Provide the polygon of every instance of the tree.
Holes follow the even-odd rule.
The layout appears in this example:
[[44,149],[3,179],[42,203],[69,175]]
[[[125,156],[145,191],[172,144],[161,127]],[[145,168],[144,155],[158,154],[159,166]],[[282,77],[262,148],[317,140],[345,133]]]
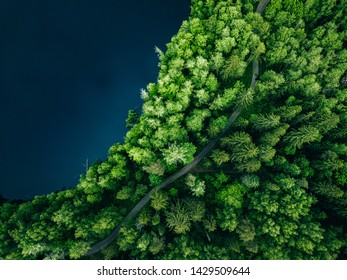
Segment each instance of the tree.
[[254,240],[256,234],[255,229],[255,227],[249,219],[243,219],[238,225],[236,231],[239,235],[241,240],[246,243],[250,242]]
[[70,246],[69,247],[69,254],[71,259],[77,259],[84,255],[90,248],[90,246],[88,242],[80,241],[76,242],[71,242]]
[[302,148],[303,144],[308,143],[315,141],[319,141],[322,137],[318,129],[312,126],[303,126],[299,128],[299,129],[291,131],[284,136],[284,140],[288,143],[290,147],[295,148]]
[[261,115],[251,115],[251,120],[250,120],[256,130],[261,130],[259,131],[271,129],[277,127],[280,123],[280,116],[277,116],[273,114],[265,115],[266,116],[259,114]]
[[165,238],[161,237],[154,233],[152,233],[153,237],[149,247],[149,251],[153,254],[155,255],[157,254],[164,249],[165,243]]
[[151,195],[151,206],[157,211],[165,209],[168,204],[168,201],[169,199],[166,193],[161,192],[163,191],[157,190]]
[[222,71],[222,78],[227,81],[227,80],[241,77],[244,73],[245,70],[247,66],[247,63],[243,61],[237,56],[233,55],[226,60],[224,67]]
[[179,234],[184,234],[190,230],[191,224],[191,219],[189,218],[189,214],[187,210],[185,205],[180,201],[178,201],[170,206],[170,210],[166,211],[166,220],[168,227],[176,233]]
[[202,110],[194,110],[188,118],[187,116],[187,122],[186,120],[187,128],[191,131],[198,132],[202,130],[204,126],[204,120],[211,115],[210,111],[206,109]]
[[228,121],[226,117],[224,116],[222,116],[217,118],[211,119],[211,120],[207,129],[208,133],[211,137],[216,137],[225,127]]
[[238,183],[234,183],[225,187],[225,188],[217,192],[216,197],[217,201],[221,203],[226,206],[229,206],[235,208],[240,208],[242,207],[243,199],[243,195],[246,193],[247,189],[242,185]]
[[254,174],[249,174],[242,176],[241,179],[242,184],[251,189],[259,187],[260,183],[260,180],[258,176]]
[[228,153],[222,150],[216,149],[217,150],[213,150],[211,154],[211,157],[215,163],[219,166],[226,162],[230,161],[230,157]]
[[186,207],[189,214],[189,217],[192,222],[196,222],[200,221],[204,218],[205,212],[206,211],[205,204],[203,201],[195,199],[188,199],[184,201]]
[[194,156],[193,156],[196,150],[196,148],[193,144],[189,143],[182,143],[184,144],[176,145],[178,144],[173,144],[169,145],[169,147],[163,150],[162,155],[163,153],[164,161],[169,165],[176,165],[180,163],[185,164],[187,164],[193,160]]
[[165,167],[163,163],[162,163],[159,159],[148,166],[144,166],[143,169],[149,173],[156,175],[161,176],[163,175],[165,171]]
[[187,174],[185,182],[186,184],[190,189],[193,195],[199,197],[204,195],[205,193],[205,181],[197,179],[194,175],[190,174]]
[[117,239],[117,245],[118,245],[120,250],[122,251],[131,250],[136,243],[136,242],[139,236],[139,231],[138,231],[135,229],[127,226],[123,226],[119,231],[120,233],[118,238]]
[[217,223],[216,219],[212,216],[211,215],[209,216],[203,221],[205,229],[209,232],[211,232],[215,231],[217,227]]
[[142,149],[138,147],[134,147],[129,150],[129,155],[135,162],[140,163],[147,164],[151,162],[155,155],[154,154],[151,150],[147,149]]
[[126,120],[126,126],[127,128],[131,128],[137,121],[138,123],[139,118],[139,114],[135,111],[137,110],[129,110],[127,119]]

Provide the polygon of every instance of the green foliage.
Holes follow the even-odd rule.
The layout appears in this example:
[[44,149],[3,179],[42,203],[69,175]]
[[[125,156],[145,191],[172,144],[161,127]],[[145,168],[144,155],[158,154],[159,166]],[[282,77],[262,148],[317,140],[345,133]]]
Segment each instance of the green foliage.
[[165,167],[163,163],[159,160],[157,160],[148,166],[144,166],[143,169],[149,173],[156,175],[162,176],[163,175],[165,171]]
[[230,157],[228,153],[222,150],[221,150],[216,149],[212,151],[211,156],[212,160],[216,163],[217,166],[223,165],[222,164],[227,162],[230,161]]
[[223,205],[230,206],[234,208],[241,208],[242,206],[243,201],[243,197],[247,190],[244,186],[238,183],[234,183],[225,187],[225,188],[219,191],[216,196],[218,202],[222,203]]
[[249,106],[253,101],[253,91],[252,89],[248,89],[248,90],[242,92],[239,97],[238,101],[236,105],[237,105],[237,107],[241,108]]
[[129,250],[135,245],[139,235],[139,232],[136,230],[132,228],[128,227],[122,227],[119,232],[120,233],[118,238],[117,239],[117,245],[118,245],[120,250],[123,251]]
[[[237,56],[232,56],[226,60],[224,67],[222,71],[222,77],[226,82],[230,79],[238,78],[242,76],[244,73],[247,66],[247,63],[243,61]],[[232,46],[230,41],[225,43],[228,46]],[[217,49],[218,51],[218,47],[217,45]]]
[[129,128],[133,127],[135,123],[137,123],[139,119],[139,117],[138,113],[134,110],[129,110],[127,119],[126,120],[126,127]]
[[186,205],[179,201],[178,200],[175,204],[171,205],[170,209],[166,213],[166,220],[168,227],[176,233],[179,234],[183,234],[189,231],[191,226],[191,220],[189,217],[188,209],[187,209]]
[[168,201],[169,199],[166,193],[161,192],[163,191],[157,190],[151,195],[151,206],[157,211],[165,209],[168,204]]
[[128,186],[126,186],[124,187],[117,192],[116,197],[117,199],[121,200],[125,200],[130,198],[132,194],[132,189]]
[[185,164],[187,164],[193,160],[196,149],[194,145],[190,143],[185,143],[181,145],[174,144],[170,144],[168,148],[164,149],[163,152],[164,161],[169,165],[176,165],[180,163]]
[[165,243],[165,239],[162,237],[160,237],[153,233],[153,237],[151,243],[149,247],[149,251],[153,254],[155,255],[157,254],[164,249]]
[[315,141],[319,141],[321,138],[321,136],[318,129],[314,127],[310,126],[303,126],[299,128],[299,129],[291,131],[285,136],[284,135],[284,140],[288,143],[290,147],[297,148],[302,148],[303,144],[308,143],[314,142]]
[[256,234],[255,230],[255,226],[253,225],[249,219],[243,219],[238,225],[236,231],[239,235],[241,240],[246,243],[247,243],[254,240]]
[[187,186],[188,186],[191,191],[193,195],[199,197],[204,195],[206,186],[204,181],[197,179],[194,175],[190,174],[187,174],[185,182]]
[[194,110],[191,115],[187,118],[187,127],[190,131],[194,131],[197,132],[202,130],[204,124],[204,120],[211,115],[210,111],[205,109],[206,110]]
[[[88,249],[111,233],[123,220],[133,206],[167,178],[184,168],[178,179],[172,181],[168,186],[152,193],[149,204],[120,228],[116,241],[91,258],[184,259],[329,259],[346,258],[347,190],[347,101],[346,0],[270,0],[263,14],[255,13],[259,0],[228,1],[212,0],[193,0],[190,15],[169,43],[165,52],[156,48],[159,60],[158,80],[140,91],[143,102],[141,114],[130,109],[126,123],[128,130],[123,144],[118,143],[109,148],[107,160],[94,162],[73,189],[54,193],[23,202],[9,202],[0,197],[0,259],[81,259]],[[197,166],[186,166],[211,143],[216,144]],[[228,118],[240,114],[227,131]]]
[[80,242],[74,242],[70,245],[69,250],[69,254],[71,259],[77,259],[84,255],[90,248],[90,246],[88,242],[78,241]]
[[280,123],[280,116],[277,116],[273,114],[269,114],[271,115],[251,115],[251,116],[250,120],[256,130],[261,130],[259,131],[266,130],[277,127]]
[[189,213],[189,218],[190,218],[192,222],[196,222],[201,221],[204,217],[206,209],[205,207],[205,203],[201,201],[193,199],[191,199],[186,201],[185,200],[186,207]]
[[217,222],[213,216],[210,216],[205,219],[204,220],[204,227],[208,232],[212,232],[216,230],[217,226]]
[[241,147],[251,142],[252,140],[250,135],[244,132],[235,132],[232,136],[228,137],[225,137],[221,139],[221,145],[224,147],[232,147],[230,148],[237,147]]
[[331,183],[326,181],[318,183],[314,188],[315,192],[320,195],[335,199],[337,198],[341,198],[344,196],[345,192],[335,185],[334,185]]
[[144,234],[138,239],[137,244],[137,248],[141,251],[146,251],[146,250],[148,247],[151,241],[151,236],[148,234]]
[[249,174],[242,176],[241,179],[242,184],[251,189],[259,187],[260,183],[260,180],[258,176],[254,174]]
[[224,116],[222,116],[211,120],[209,125],[207,129],[208,131],[209,136],[214,137],[216,137],[225,127],[228,121],[226,117]]
[[142,164],[140,163],[147,164],[151,162],[151,161],[154,157],[154,153],[147,149],[142,149],[138,147],[134,147],[129,150],[129,156],[136,162]]

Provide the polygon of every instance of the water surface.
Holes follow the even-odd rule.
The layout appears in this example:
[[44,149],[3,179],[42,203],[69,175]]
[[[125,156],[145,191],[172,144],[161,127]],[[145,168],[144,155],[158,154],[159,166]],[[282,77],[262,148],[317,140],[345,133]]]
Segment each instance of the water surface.
[[145,1],[89,0],[63,0],[45,1],[9,0],[0,2],[0,178],[0,194],[11,199],[24,199],[75,186],[80,174],[85,171],[84,163],[89,159],[89,163],[106,157],[107,150],[113,143],[122,141],[126,132],[125,121],[129,109],[141,107],[140,90],[150,82],[154,82],[158,73],[155,46],[165,49],[165,45],[178,30],[183,20],[187,18],[189,13],[189,0],[149,0]]

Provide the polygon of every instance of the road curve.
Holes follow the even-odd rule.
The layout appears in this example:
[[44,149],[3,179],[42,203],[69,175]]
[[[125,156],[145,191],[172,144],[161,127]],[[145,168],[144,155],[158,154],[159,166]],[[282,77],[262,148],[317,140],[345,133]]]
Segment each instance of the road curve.
[[261,1],[260,1],[257,7],[256,12],[257,13],[262,14],[264,10],[270,1],[271,0],[263,0]]
[[[160,184],[148,192],[134,207],[127,215],[121,223],[113,230],[109,236],[100,242],[95,245],[90,249],[86,252],[85,256],[94,254],[110,244],[117,236],[121,227],[128,221],[138,214],[139,211],[148,203],[150,199],[152,194],[157,190],[165,188],[167,186],[193,169],[213,148],[221,137],[222,137],[235,121],[241,112],[243,107],[238,107],[231,115],[228,120],[228,122],[224,129],[218,134],[218,136],[209,143],[193,160],[193,161],[175,173],[170,176],[166,179]],[[252,89],[255,87],[256,81],[259,74],[259,64],[257,60],[253,62],[252,79],[249,88]],[[270,0],[262,0],[258,5],[256,11],[257,13],[262,14],[266,6]]]

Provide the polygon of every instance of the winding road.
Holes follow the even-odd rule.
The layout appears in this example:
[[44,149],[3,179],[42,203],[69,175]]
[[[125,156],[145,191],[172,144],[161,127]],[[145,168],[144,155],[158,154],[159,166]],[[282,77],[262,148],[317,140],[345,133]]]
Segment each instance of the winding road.
[[[192,162],[185,166],[181,169],[167,178],[160,184],[148,192],[134,207],[127,215],[124,219],[112,232],[109,236],[100,242],[95,245],[85,253],[86,256],[91,255],[99,251],[110,244],[117,236],[121,227],[128,221],[138,214],[141,209],[148,203],[150,199],[152,194],[156,191],[164,188],[176,180],[194,169],[199,162],[211,151],[221,137],[222,137],[235,121],[241,112],[243,107],[238,107],[231,115],[228,120],[226,127],[219,133],[217,137],[213,140],[194,158]],[[257,60],[252,62],[253,71],[251,83],[248,89],[253,89],[255,86],[257,78],[259,74],[259,64]],[[256,11],[257,13],[262,14],[266,6],[270,0],[262,0],[258,5]]]

